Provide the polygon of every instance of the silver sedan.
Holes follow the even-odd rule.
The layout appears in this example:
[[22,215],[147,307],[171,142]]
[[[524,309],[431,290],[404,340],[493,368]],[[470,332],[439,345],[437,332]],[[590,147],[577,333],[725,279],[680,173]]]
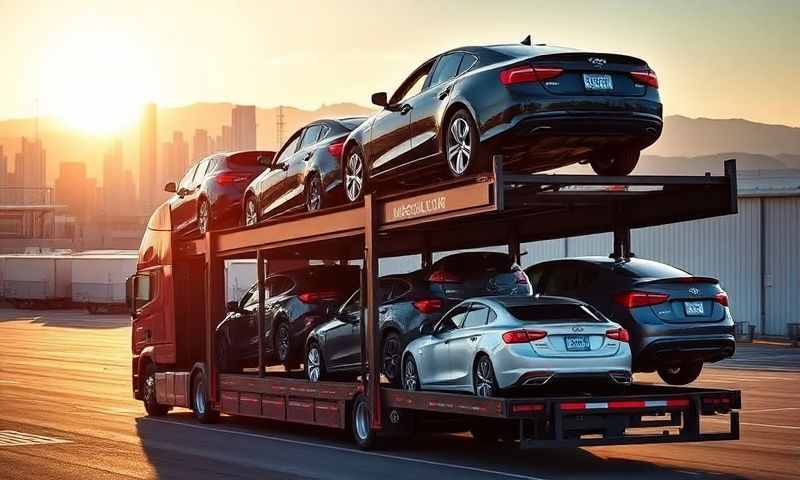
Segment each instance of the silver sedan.
[[526,386],[539,386],[554,381],[587,380],[626,384],[631,383],[631,356],[627,331],[587,304],[576,300],[558,297],[508,297],[470,298],[451,309],[433,327],[422,327],[424,335],[408,344],[403,354],[403,387],[408,390],[418,389],[472,392],[480,396],[496,396],[500,390]]

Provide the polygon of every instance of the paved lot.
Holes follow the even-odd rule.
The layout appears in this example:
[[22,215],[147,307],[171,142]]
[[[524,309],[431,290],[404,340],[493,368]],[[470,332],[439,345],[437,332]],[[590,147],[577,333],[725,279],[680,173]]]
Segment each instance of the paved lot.
[[[158,420],[145,417],[141,405],[130,397],[129,329],[127,317],[106,315],[91,316],[77,311],[30,312],[0,309],[0,478],[194,478],[357,478],[406,479],[451,476],[461,478],[536,478],[540,479],[621,478],[797,478],[800,465],[800,349],[759,345],[741,346],[734,359],[704,371],[698,385],[725,388],[737,388],[743,390],[742,439],[734,442],[593,448],[523,452],[480,446],[467,435],[428,436],[376,453],[357,452],[342,434],[326,430],[225,417],[219,425],[201,426],[183,409]],[[724,428],[724,421],[711,418],[705,428]],[[655,375],[643,375],[637,380],[657,382]]]

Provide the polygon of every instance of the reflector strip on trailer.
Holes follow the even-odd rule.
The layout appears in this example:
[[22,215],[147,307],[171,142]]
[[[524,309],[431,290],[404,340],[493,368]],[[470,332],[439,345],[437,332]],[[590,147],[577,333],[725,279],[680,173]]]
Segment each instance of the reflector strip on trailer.
[[638,408],[645,408],[662,407],[667,408],[682,407],[686,407],[690,404],[688,399],[672,399],[670,400],[627,401],[597,402],[590,402],[560,403],[560,409],[564,411],[591,410],[620,410]]
[[512,406],[512,413],[523,413],[543,411],[545,406],[541,404],[517,404]]

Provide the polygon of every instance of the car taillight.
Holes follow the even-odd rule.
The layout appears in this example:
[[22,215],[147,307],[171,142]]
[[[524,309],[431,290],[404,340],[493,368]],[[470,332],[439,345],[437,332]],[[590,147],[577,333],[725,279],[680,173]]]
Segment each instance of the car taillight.
[[657,76],[655,72],[649,69],[644,71],[638,71],[630,72],[629,74],[636,82],[655,88],[659,88]]
[[225,185],[233,183],[244,182],[249,181],[250,177],[244,174],[231,172],[224,173],[220,173],[214,177],[217,184],[221,185]]
[[415,308],[422,313],[427,314],[435,313],[441,309],[443,305],[442,300],[438,299],[421,299],[423,300],[418,300],[413,303]]
[[713,296],[714,300],[724,307],[728,307],[729,305],[729,299],[727,293],[723,291],[718,293]]
[[342,153],[345,142],[343,139],[341,142],[331,144],[327,147],[329,154],[338,159],[341,158]]
[[438,283],[458,283],[462,282],[462,279],[456,275],[443,270],[439,270],[431,273],[428,278],[428,281]]
[[629,339],[629,334],[627,330],[623,328],[617,328],[619,329],[614,329],[606,331],[606,337],[623,342],[628,343],[630,338]]
[[513,274],[517,284],[528,284],[529,282],[527,276],[524,272],[520,270],[517,270],[513,272]]
[[546,80],[557,77],[563,73],[563,69],[556,67],[543,67],[521,66],[517,66],[503,70],[500,74],[500,78],[502,85],[508,85],[531,82],[537,82]]
[[312,292],[305,292],[298,295],[298,299],[302,302],[308,304],[318,303],[322,301],[328,301],[335,300],[339,294],[335,291],[314,291]]
[[619,294],[615,296],[615,302],[627,308],[633,308],[658,304],[668,301],[669,296],[665,294],[634,291],[630,291]]
[[547,336],[547,332],[532,330],[514,330],[503,333],[502,337],[503,341],[508,344],[524,343],[539,340]]

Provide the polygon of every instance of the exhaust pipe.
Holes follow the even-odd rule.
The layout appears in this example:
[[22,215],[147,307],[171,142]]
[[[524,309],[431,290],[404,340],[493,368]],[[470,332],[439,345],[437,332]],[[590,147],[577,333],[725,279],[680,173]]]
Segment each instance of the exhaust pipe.
[[632,374],[625,372],[612,372],[608,374],[613,381],[613,382],[617,384],[626,385],[630,385],[632,382]]

